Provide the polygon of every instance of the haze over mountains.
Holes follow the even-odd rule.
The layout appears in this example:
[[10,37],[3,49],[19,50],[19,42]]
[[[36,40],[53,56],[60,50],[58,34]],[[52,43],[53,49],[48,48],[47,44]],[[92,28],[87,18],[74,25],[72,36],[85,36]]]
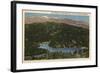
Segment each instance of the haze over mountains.
[[63,23],[67,25],[71,25],[84,28],[89,29],[89,23],[83,21],[79,21],[71,19],[65,18],[67,19],[63,19],[55,17],[41,16],[33,16],[29,17],[25,17],[25,24],[39,23],[52,22],[59,23]]

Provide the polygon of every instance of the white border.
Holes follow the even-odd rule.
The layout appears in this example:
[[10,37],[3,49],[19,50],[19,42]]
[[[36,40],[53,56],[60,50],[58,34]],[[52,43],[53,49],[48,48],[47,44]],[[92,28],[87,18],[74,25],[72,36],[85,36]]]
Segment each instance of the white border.
[[[16,57],[17,61],[16,60],[17,64],[17,70],[27,69],[31,69],[44,68],[60,67],[64,67],[77,66],[91,65],[95,65],[96,53],[95,55],[96,51],[96,47],[95,42],[96,44],[95,40],[96,36],[95,38],[96,32],[95,34],[96,30],[95,32],[96,23],[95,25],[96,21],[95,19],[96,19],[95,15],[96,17],[95,12],[96,12],[95,9],[90,8],[86,8],[72,7],[67,7],[67,6],[65,7],[61,6],[63,7],[57,6],[52,6],[36,5],[21,4],[17,4],[17,12],[16,17],[17,15],[17,22],[16,20],[17,24],[16,23],[17,27],[17,43],[16,47],[17,45],[16,49],[17,53]],[[26,63],[22,63],[22,9],[26,9],[37,10],[43,10],[60,11],[58,10],[62,11],[75,12],[87,12],[91,13],[90,18],[90,58],[88,59],[71,59],[63,60],[55,61],[57,60],[53,61],[46,61],[38,62]]]

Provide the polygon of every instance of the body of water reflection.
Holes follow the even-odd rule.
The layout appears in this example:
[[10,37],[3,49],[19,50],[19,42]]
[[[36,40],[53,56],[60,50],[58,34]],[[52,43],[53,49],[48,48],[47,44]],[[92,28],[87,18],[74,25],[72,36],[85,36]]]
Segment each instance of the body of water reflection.
[[49,42],[43,42],[39,44],[41,45],[37,48],[45,49],[49,51],[50,52],[57,52],[70,53],[79,52],[83,50],[79,48],[54,48],[49,46]]

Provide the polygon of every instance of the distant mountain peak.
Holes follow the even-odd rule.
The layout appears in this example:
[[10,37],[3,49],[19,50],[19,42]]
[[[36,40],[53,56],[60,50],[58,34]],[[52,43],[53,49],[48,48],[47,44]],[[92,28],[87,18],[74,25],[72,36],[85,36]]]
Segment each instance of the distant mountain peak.
[[85,22],[81,21],[74,20],[70,19],[62,19],[55,17],[41,16],[34,16],[30,17],[25,17],[25,24],[39,23],[49,22],[62,23],[69,25],[71,25],[84,28],[89,29],[89,24]]
[[47,16],[43,16],[41,17],[49,19],[49,17]]

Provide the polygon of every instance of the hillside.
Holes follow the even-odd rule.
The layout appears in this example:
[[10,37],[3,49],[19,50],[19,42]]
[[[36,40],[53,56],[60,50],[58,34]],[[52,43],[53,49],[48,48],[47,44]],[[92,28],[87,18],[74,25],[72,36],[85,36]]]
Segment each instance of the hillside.
[[[25,59],[27,59],[27,55],[28,56],[32,57],[33,54],[37,54],[38,55],[42,54],[46,54],[47,56],[43,58],[38,58],[41,59],[50,59],[65,58],[76,58],[81,57],[81,58],[85,57],[85,58],[89,57],[89,30],[81,27],[78,27],[74,26],[64,23],[60,24],[62,23],[50,22],[44,22],[40,23],[42,22],[38,23],[40,22],[36,23],[35,22],[33,23],[32,21],[32,24],[25,24]],[[42,42],[51,42],[48,45],[53,48],[57,48],[55,49],[62,48],[75,48],[82,49],[80,48],[84,47],[87,49],[82,52],[84,53],[79,52],[79,53],[78,57],[75,51],[73,55],[70,52],[69,54],[60,52],[58,53],[59,52],[52,53],[47,50],[43,49],[40,49],[38,48],[40,43],[44,43]],[[33,60],[35,59],[34,57]]]

